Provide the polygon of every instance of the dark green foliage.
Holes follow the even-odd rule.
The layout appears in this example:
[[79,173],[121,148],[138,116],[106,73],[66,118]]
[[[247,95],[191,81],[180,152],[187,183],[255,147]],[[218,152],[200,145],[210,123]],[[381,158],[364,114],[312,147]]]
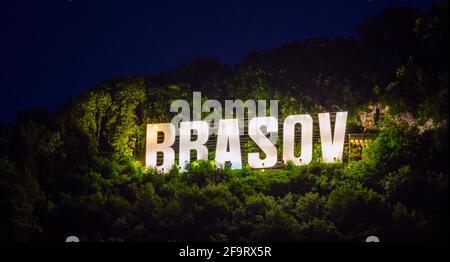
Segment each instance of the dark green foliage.
[[[222,65],[218,60],[205,58],[189,62],[173,70],[154,76],[126,77],[105,82],[73,99],[54,114],[40,109],[29,109],[18,112],[16,121],[8,127],[0,123],[0,240],[61,240],[72,234],[91,241],[172,241],[193,240],[206,241],[251,240],[311,241],[362,240],[369,235],[376,235],[385,240],[448,240],[449,227],[448,204],[448,0],[425,11],[409,8],[393,8],[358,25],[359,38],[316,38],[288,44],[279,48],[250,54],[239,64],[233,67]],[[375,124],[379,134],[363,152],[361,160],[334,164],[322,164],[320,144],[314,146],[313,160],[309,165],[297,167],[288,161],[284,169],[253,170],[246,165],[242,170],[216,169],[211,151],[208,161],[195,161],[182,174],[177,165],[165,174],[143,168],[146,123],[169,122],[173,115],[169,111],[170,102],[176,99],[191,100],[192,91],[202,91],[203,99],[278,99],[280,115],[343,110],[349,110],[349,132],[365,130],[357,115],[370,104],[385,104],[390,111]],[[243,147],[249,151],[258,150],[254,144],[248,143]],[[405,115],[414,120],[412,124],[401,120]]]
[[[348,164],[314,164],[302,167],[291,167],[286,170],[267,170],[263,172],[254,170],[230,171],[215,169],[207,161],[199,162],[186,173],[171,172],[166,174],[144,169],[135,161],[105,162],[100,158],[87,170],[79,170],[83,175],[67,175],[57,178],[61,187],[54,195],[48,195],[47,207],[39,212],[40,223],[38,228],[33,213],[33,205],[18,206],[2,204],[3,218],[8,220],[3,229],[15,230],[2,234],[8,239],[13,237],[20,239],[33,238],[32,227],[43,230],[36,239],[57,239],[67,233],[68,227],[86,240],[104,240],[108,241],[129,240],[296,240],[337,240],[342,239],[359,240],[370,234],[378,234],[390,239],[401,239],[406,236],[422,239],[432,236],[444,237],[439,231],[445,228],[448,210],[444,209],[448,184],[445,170],[428,170],[425,177],[420,175],[422,165],[402,165],[405,157],[417,157],[418,151],[399,151],[386,157],[386,152],[377,149],[383,145],[404,147],[418,139],[401,133],[391,137],[393,130],[386,130],[374,141],[367,154],[372,154],[370,159]],[[29,203],[20,198],[24,189],[10,161],[2,160],[2,194],[6,194],[3,199],[15,200],[23,204]],[[23,223],[11,226],[17,218],[27,219],[26,234],[20,236]],[[372,176],[380,176],[374,183]],[[435,161],[436,156],[430,156],[430,161]]]

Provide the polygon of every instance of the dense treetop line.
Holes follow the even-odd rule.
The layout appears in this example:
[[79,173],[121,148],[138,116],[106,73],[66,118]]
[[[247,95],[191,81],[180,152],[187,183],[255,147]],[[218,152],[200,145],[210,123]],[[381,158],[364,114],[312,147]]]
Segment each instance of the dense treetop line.
[[[278,48],[249,54],[237,66],[223,65],[215,58],[204,58],[185,63],[174,69],[160,74],[125,77],[103,82],[67,102],[65,106],[55,112],[32,108],[18,112],[15,122],[8,125],[0,124],[0,240],[61,240],[72,234],[91,241],[126,241],[157,240],[161,241],[202,240],[360,240],[373,234],[387,240],[401,240],[448,239],[448,39],[448,1],[443,1],[424,11],[407,7],[394,7],[357,25],[357,36],[345,38],[314,38],[287,44]],[[279,170],[252,170],[247,167],[241,170],[215,169],[209,161],[194,162],[183,175],[175,169],[166,175],[147,169],[142,166],[145,146],[145,127],[147,123],[169,121],[174,114],[169,112],[170,101],[181,98],[191,102],[192,91],[201,91],[204,99],[279,99],[279,111],[282,116],[301,113],[346,110],[350,113],[349,132],[376,132],[377,136],[363,152],[362,160],[336,164],[322,164],[319,154],[311,165],[304,167],[289,165]]]

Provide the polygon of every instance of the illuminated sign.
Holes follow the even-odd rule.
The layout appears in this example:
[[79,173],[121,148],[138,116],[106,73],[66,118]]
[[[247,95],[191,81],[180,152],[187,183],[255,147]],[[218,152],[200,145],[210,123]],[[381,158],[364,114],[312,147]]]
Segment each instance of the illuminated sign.
[[[206,145],[212,132],[218,136],[215,146],[215,165],[222,168],[226,162],[230,163],[232,169],[241,169],[243,165],[240,139],[244,134],[243,117],[220,119],[221,114],[217,114],[218,104],[210,115],[203,120],[198,117],[193,121],[186,121],[187,116],[178,116],[170,123],[148,124],[146,138],[146,166],[161,171],[169,171],[175,163],[175,151],[173,147],[178,133],[179,137],[178,161],[182,172],[186,171],[186,167],[191,161],[191,150],[196,152],[195,160],[207,160],[209,151]],[[307,165],[312,161],[313,151],[313,118],[308,114],[301,114],[287,116],[283,121],[282,144],[282,162],[292,161],[295,165]],[[261,150],[266,155],[262,158],[260,152],[247,152],[248,165],[253,168],[270,168],[275,166],[278,160],[276,143],[278,130],[278,119],[274,116],[255,116],[249,117],[247,135]],[[333,163],[341,161],[343,156],[347,116],[347,112],[337,112],[334,124],[334,131],[332,133],[330,113],[318,113],[322,157],[325,163]],[[295,138],[295,125],[301,125],[301,151],[299,156],[294,155]],[[178,99],[176,103],[181,107],[190,106],[187,102],[182,104]],[[158,164],[158,153],[163,155],[163,162]],[[158,133],[163,135],[162,141],[158,141]],[[176,107],[172,104],[171,109]],[[193,133],[196,139],[192,138]]]

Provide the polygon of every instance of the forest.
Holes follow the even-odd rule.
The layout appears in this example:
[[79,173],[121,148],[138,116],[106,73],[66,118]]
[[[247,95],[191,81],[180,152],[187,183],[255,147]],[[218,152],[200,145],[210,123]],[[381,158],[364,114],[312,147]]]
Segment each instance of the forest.
[[[362,241],[369,235],[376,235],[383,241],[448,241],[449,225],[448,179],[449,175],[448,126],[449,56],[448,1],[441,1],[424,10],[412,7],[393,7],[356,25],[354,37],[317,37],[289,43],[277,48],[249,53],[236,65],[223,64],[216,58],[205,57],[186,62],[173,69],[153,75],[146,74],[120,77],[99,83],[75,97],[71,97],[64,106],[55,111],[39,108],[28,108],[17,112],[15,120],[10,123],[0,123],[0,241],[61,241],[70,235],[76,235],[83,241],[115,242],[138,241]],[[296,166],[291,163],[277,169],[252,169],[247,165],[241,169],[215,168],[210,161],[194,161],[183,174],[176,167],[166,174],[145,168],[145,133],[147,123],[168,123],[174,115],[170,110],[170,102],[177,99],[191,100],[193,91],[200,91],[204,99],[278,100],[280,117],[294,114],[348,111],[347,129],[349,133],[373,134],[375,138],[365,145],[359,158],[332,164],[322,163],[320,148],[314,148],[312,163],[306,166]]]

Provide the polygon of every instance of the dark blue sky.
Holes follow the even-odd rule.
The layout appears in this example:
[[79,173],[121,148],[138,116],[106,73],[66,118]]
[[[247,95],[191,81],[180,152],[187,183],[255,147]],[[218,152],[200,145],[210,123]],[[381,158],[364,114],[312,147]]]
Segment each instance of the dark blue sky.
[[207,56],[214,56],[227,63],[236,63],[248,52],[277,47],[288,42],[314,36],[353,35],[354,25],[368,16],[377,14],[390,5],[413,5],[427,8],[432,0],[365,0],[327,1],[323,0],[297,1],[232,1],[150,1],[122,0],[118,1],[86,0],[14,0],[2,2],[0,9],[0,83],[1,87],[0,110],[0,121],[11,121],[18,109],[30,106],[43,106],[52,110],[64,104],[68,97],[75,95],[101,81],[124,75],[146,73],[156,73],[175,66],[187,60]]

